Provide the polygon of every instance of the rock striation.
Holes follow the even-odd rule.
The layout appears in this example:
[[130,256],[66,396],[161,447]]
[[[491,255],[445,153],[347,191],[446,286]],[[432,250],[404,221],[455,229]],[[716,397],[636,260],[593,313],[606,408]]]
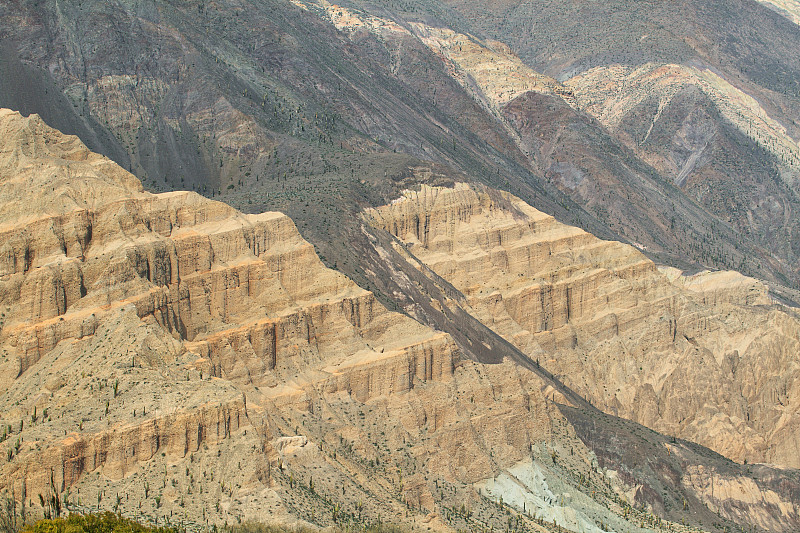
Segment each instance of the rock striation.
[[[383,521],[434,531],[502,529],[512,520],[518,530],[536,531],[630,530],[645,524],[653,531],[675,531],[679,521],[721,520],[723,525],[758,523],[773,531],[792,531],[800,521],[789,502],[800,481],[788,476],[773,484],[777,469],[766,467],[756,476],[706,456],[711,452],[688,443],[658,500],[650,497],[661,478],[643,481],[604,454],[594,454],[580,416],[593,416],[592,431],[613,432],[622,421],[595,411],[540,368],[499,357],[494,365],[467,360],[452,337],[385,308],[372,294],[323,264],[287,216],[277,213],[246,215],[190,192],[149,195],[129,174],[33,117],[0,110],[0,224],[0,492],[24,504],[33,517],[55,496],[73,511],[111,510],[145,521],[169,522],[193,530],[246,521],[278,522],[285,525],[356,528]],[[707,274],[690,278],[673,271],[662,273],[633,248],[603,241],[553,220],[505,194],[459,186],[451,190],[427,189],[367,215],[434,256],[419,255],[467,295],[470,311],[517,344],[539,345],[549,367],[559,358],[570,365],[589,334],[614,339],[599,317],[612,301],[624,333],[649,323],[647,298],[668,299],[699,314],[680,328],[711,319],[699,309],[739,309],[742,298],[752,305],[767,304],[763,285],[733,274]],[[747,497],[708,495],[706,473],[724,480],[729,493],[746,486]],[[625,437],[637,449],[667,438],[637,427]],[[529,281],[543,265],[556,266],[533,289]],[[512,285],[518,298],[502,313],[506,287]],[[457,273],[466,264],[472,278],[467,291]],[[625,284],[636,286],[637,304],[630,304]],[[791,436],[792,419],[773,435]],[[773,507],[757,504],[759,495],[781,504]],[[775,308],[789,330],[794,320]],[[584,273],[586,262],[599,265]],[[498,265],[487,270],[487,257]]]
[[771,303],[764,284],[732,272],[703,273],[686,277],[673,270],[664,272],[632,246],[597,239],[579,229],[566,226],[509,195],[460,185],[450,189],[423,187],[386,206],[366,212],[368,222],[395,235],[417,260],[453,285],[466,297],[466,304],[473,315],[605,412],[634,420],[657,431],[701,443],[736,461],[765,462],[800,467],[797,375],[800,370],[796,356],[800,343],[800,324],[795,313]]
[[[756,99],[707,68],[669,64],[649,63],[635,68],[616,65],[597,67],[572,78],[565,84],[575,92],[579,107],[589,112],[612,131],[624,129],[626,119],[632,113],[648,104],[655,110],[650,127],[641,138],[627,139],[629,145],[643,145],[664,111],[678,95],[689,87],[695,87],[709,97],[723,117],[753,141],[762,146],[788,169],[780,175],[791,188],[797,189],[796,175],[800,167],[800,148],[781,123],[770,116],[769,112]],[[652,155],[646,159],[656,163],[657,168],[674,173],[676,182],[681,186],[693,168],[689,161],[680,168],[669,168],[669,162],[658,161]],[[684,142],[692,142],[691,137]]]
[[[749,90],[746,84],[702,66],[648,63],[637,67],[614,65],[593,68],[570,79],[566,84],[573,89],[580,107],[595,117],[625,145],[719,219],[734,228],[741,235],[748,235],[796,271],[796,247],[791,244],[797,231],[795,214],[798,210],[798,173],[800,169],[800,150],[789,120],[767,98]],[[745,261],[737,261],[735,268],[742,271]],[[675,225],[674,216],[669,223]]]
[[[228,206],[186,191],[156,195],[145,193],[137,179],[108,160],[88,151],[76,137],[66,137],[46,126],[36,115],[26,118],[7,110],[0,111],[0,128],[4,141],[0,149],[1,213],[0,306],[4,310],[0,338],[2,353],[3,427],[22,427],[58,416],[67,436],[55,440],[42,428],[36,450],[46,446],[43,464],[24,463],[33,451],[24,446],[15,451],[3,477],[19,494],[41,489],[50,467],[65,491],[85,473],[102,470],[106,476],[122,477],[158,452],[181,457],[203,445],[209,446],[248,425],[245,396],[230,384],[260,387],[274,401],[288,401],[312,383],[326,394],[346,393],[363,402],[379,396],[407,392],[419,382],[451,379],[458,351],[449,337],[386,310],[373,296],[340,274],[324,267],[310,244],[303,240],[289,218],[276,212],[244,216]],[[109,374],[98,366],[113,365],[127,373],[152,373],[169,364],[179,364],[188,381],[199,380],[198,388],[163,411],[148,413],[147,394],[151,387]],[[114,389],[97,421],[86,421],[82,397],[89,391]],[[128,398],[125,408],[135,422],[120,413],[117,396],[130,385],[136,400]],[[35,377],[49,384],[41,392],[28,382]],[[69,371],[53,372],[50,365],[64,365],[68,359]],[[159,389],[170,382],[150,375]],[[104,376],[99,383],[85,378],[97,372]],[[72,382],[79,367],[83,382]]]

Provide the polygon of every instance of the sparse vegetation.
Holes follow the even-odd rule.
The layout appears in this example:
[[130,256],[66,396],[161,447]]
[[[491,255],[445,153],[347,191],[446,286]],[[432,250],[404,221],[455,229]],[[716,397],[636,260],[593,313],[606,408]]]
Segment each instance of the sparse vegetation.
[[[681,191],[636,150],[668,146],[700,100],[678,98],[646,108],[648,119],[619,127],[634,140],[628,147],[581,109],[555,79],[546,95],[523,84],[512,102],[486,105],[474,78],[461,84],[451,65],[402,23],[387,33],[335,28],[315,6],[283,2],[150,2],[129,10],[87,0],[76,2],[10,3],[0,24],[25,67],[49,73],[48,94],[68,97],[67,120],[140,177],[149,191],[191,190],[253,213],[276,209],[288,214],[321,260],[343,274],[324,271],[296,233],[257,222],[193,195],[169,195],[169,207],[125,201],[101,213],[78,209],[70,226],[47,211],[45,246],[33,246],[27,221],[5,245],[7,302],[26,297],[0,313],[3,367],[11,370],[0,432],[0,473],[37,491],[1,502],[0,533],[15,533],[33,513],[48,519],[25,527],[33,533],[155,530],[120,518],[120,514],[190,529],[254,533],[285,533],[282,527],[244,522],[248,510],[283,513],[340,532],[400,533],[383,520],[416,525],[435,519],[465,533],[563,531],[525,499],[521,504],[502,491],[475,494],[473,466],[489,479],[532,457],[551,483],[544,508],[591,508],[597,528],[624,531],[628,525],[668,531],[665,518],[724,530],[732,526],[685,484],[684,469],[699,465],[758,482],[781,497],[798,492],[792,476],[770,486],[776,469],[731,466],[707,451],[673,442],[665,449],[652,431],[588,410],[573,414],[560,404],[598,405],[630,417],[634,407],[672,429],[718,435],[680,411],[708,398],[689,395],[673,407],[658,396],[663,390],[696,390],[672,378],[711,367],[723,369],[706,380],[748,432],[762,413],[745,387],[726,397],[727,375],[771,375],[765,395],[772,404],[791,405],[791,372],[747,367],[752,354],[714,351],[729,332],[747,330],[740,308],[710,308],[701,296],[681,294],[631,248],[630,260],[599,260],[596,251],[619,243],[581,246],[590,236],[551,240],[535,232],[528,247],[513,238],[537,226],[501,192],[487,189],[492,223],[468,236],[488,245],[449,256],[443,232],[429,240],[440,214],[421,209],[380,227],[364,220],[364,207],[389,204],[405,190],[464,181],[508,189],[542,210],[608,238],[628,239],[656,257],[797,279],[790,267],[800,245],[773,222],[797,227],[795,203],[784,203],[774,153],[789,167],[797,161],[756,128],[737,136],[715,115],[710,171],[764,177],[751,198],[746,187],[692,183]],[[557,28],[583,56],[559,65],[551,62],[564,43],[526,21],[541,15],[524,2],[516,14],[491,23],[492,31],[507,31],[524,60],[571,75],[597,63],[678,60],[694,52],[682,38],[652,49],[638,22],[610,34],[624,42],[623,50],[592,41],[609,30],[589,23]],[[381,5],[393,17],[460,25],[459,17],[424,0],[389,0]],[[456,197],[443,217],[451,230],[478,207]],[[485,272],[502,279],[504,263],[528,263],[492,290],[480,285]],[[495,82],[491,69],[506,70],[486,48],[480,74]],[[634,385],[608,388],[596,382],[613,372]],[[629,17],[626,4],[613,0],[613,22]],[[781,326],[752,344],[776,346]],[[446,269],[464,269],[469,284],[447,277]],[[73,169],[92,156],[84,152],[61,166]],[[555,20],[561,15],[557,2],[540,8]],[[671,27],[653,26],[656,37],[672,38]],[[437,263],[427,263],[418,245],[437,253]],[[653,371],[652,352],[672,366]],[[52,104],[30,83],[31,100]],[[91,185],[94,202],[103,203],[105,190]],[[64,517],[65,508],[100,514]],[[375,294],[377,301],[348,282],[347,276]],[[11,80],[0,61],[0,87]],[[444,200],[440,189],[424,189],[429,197]],[[776,108],[793,113],[775,92]],[[777,200],[756,204],[763,190]],[[28,164],[37,180],[50,175]],[[415,317],[388,314],[379,304]],[[505,209],[508,226],[495,231]],[[30,20],[48,31],[30,32]]]
[[71,514],[65,518],[45,519],[23,527],[20,533],[178,533],[178,529],[167,527],[155,527],[142,524],[109,512],[94,514]]
[[[316,530],[305,528],[298,528],[294,529],[276,525],[270,525],[251,522],[245,522],[245,523],[231,527],[227,531],[230,533],[312,533]],[[332,528],[334,533],[412,533],[409,529],[389,524],[368,524],[370,525],[351,526],[346,529]]]

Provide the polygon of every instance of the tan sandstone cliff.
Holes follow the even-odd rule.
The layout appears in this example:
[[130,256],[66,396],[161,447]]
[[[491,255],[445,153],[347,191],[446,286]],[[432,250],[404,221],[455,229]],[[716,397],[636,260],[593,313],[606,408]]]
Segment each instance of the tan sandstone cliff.
[[[0,111],[0,261],[2,454],[0,489],[27,504],[34,516],[53,491],[74,510],[110,509],[147,520],[159,518],[192,527],[249,520],[342,525],[382,519],[444,529],[450,527],[438,513],[449,503],[454,508],[468,498],[482,524],[501,520],[470,486],[519,461],[557,434],[582,451],[574,460],[589,469],[589,456],[556,409],[546,403],[538,377],[508,365],[487,368],[459,359],[459,351],[449,336],[385,309],[375,298],[340,274],[325,267],[283,214],[242,215],[229,207],[188,192],[151,195],[132,176],[109,161],[88,151],[77,138],[60,135],[37,118]],[[448,494],[435,492],[440,483],[449,483]]]
[[28,496],[44,490],[52,468],[61,491],[68,489],[90,471],[121,479],[158,454],[174,459],[216,444],[248,425],[247,392],[258,390],[263,401],[294,405],[312,387],[327,394],[350,394],[362,403],[377,396],[410,391],[418,382],[451,379],[458,350],[450,339],[407,318],[387,312],[370,294],[336,272],[326,269],[286,216],[278,213],[244,216],[227,206],[188,192],[154,195],[144,192],[136,179],[105,158],[89,152],[78,139],[51,130],[36,116],[25,118],[4,109],[0,115],[0,154],[1,204],[0,265],[3,425],[13,428],[2,450],[11,449],[10,460],[4,464],[3,485]]
[[511,196],[458,185],[455,189],[422,188],[384,207],[367,212],[369,222],[396,235],[418,259],[465,294],[471,313],[602,409],[636,421],[661,432],[696,441],[734,459],[800,466],[799,380],[800,320],[785,308],[770,305],[765,285],[735,273],[705,273],[686,278],[668,270],[665,274],[633,247],[616,242],[602,241],[576,228],[566,226]]
[[[320,526],[361,527],[379,521],[435,530],[515,528],[530,531],[600,531],[600,525],[618,530],[682,531],[695,529],[662,520],[625,480],[603,469],[553,400],[566,401],[546,377],[508,361],[488,366],[464,359],[451,337],[384,308],[372,295],[323,265],[286,216],[278,213],[247,215],[189,192],[149,195],[126,171],[87,150],[78,140],[50,129],[39,118],[2,110],[0,122],[0,491],[24,503],[33,517],[52,495],[74,510],[113,510],[143,520],[169,521],[192,529],[251,520]],[[541,345],[543,354],[564,354],[565,366],[577,359],[572,324],[603,312],[605,298],[620,306],[627,302],[623,286],[636,280],[643,299],[672,299],[687,316],[679,332],[706,322],[689,312],[711,305],[727,309],[744,294],[756,304],[765,298],[760,286],[747,280],[724,280],[713,286],[682,278],[671,283],[637,252],[560,225],[512,199],[461,188],[453,192],[424,190],[423,197],[461,198],[443,211],[406,199],[385,210],[408,210],[387,228],[426,243],[443,261],[430,263],[452,278],[461,263],[452,254],[471,242],[506,246],[527,238],[536,226],[555,240],[538,250],[520,248],[525,257],[560,257],[560,267],[530,291],[525,272],[488,271],[481,245],[469,252],[471,300],[482,319],[505,323],[513,341]],[[798,523],[797,511],[780,488],[773,498],[781,507],[764,508],[756,498],[769,493],[764,486],[726,471],[728,485],[749,487],[748,497],[733,504],[742,517],[762,516],[774,531],[789,531]],[[693,504],[735,518],[716,493],[706,496],[707,471],[688,450],[693,477],[681,478]],[[480,302],[502,301],[502,284],[513,280],[516,292],[541,302],[542,310],[490,311]],[[498,227],[465,234],[461,244],[446,235],[471,226],[488,209],[497,217]],[[582,272],[592,250],[606,250],[607,274],[598,267]],[[639,310],[617,317],[623,331],[634,331]],[[601,341],[618,337],[600,322],[589,329]],[[676,326],[666,325],[650,345],[659,346]],[[495,257],[508,267],[514,256],[502,252]],[[784,317],[779,310],[764,309],[766,316]],[[701,296],[673,296],[690,290]]]

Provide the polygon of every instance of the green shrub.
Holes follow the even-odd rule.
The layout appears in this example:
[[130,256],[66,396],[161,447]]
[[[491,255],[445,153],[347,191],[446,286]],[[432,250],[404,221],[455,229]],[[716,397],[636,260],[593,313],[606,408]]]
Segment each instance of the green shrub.
[[72,514],[65,518],[45,519],[24,527],[21,533],[177,533],[177,530],[171,528],[155,527],[146,526],[129,519],[123,518],[110,512],[81,515]]

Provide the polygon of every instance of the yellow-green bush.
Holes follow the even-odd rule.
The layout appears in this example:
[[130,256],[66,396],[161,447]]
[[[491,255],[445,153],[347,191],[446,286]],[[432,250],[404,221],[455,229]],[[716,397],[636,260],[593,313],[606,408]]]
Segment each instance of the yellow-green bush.
[[110,512],[83,515],[72,514],[65,518],[49,519],[44,519],[24,527],[21,533],[176,533],[175,529],[169,528],[145,526],[131,520],[121,517]]

